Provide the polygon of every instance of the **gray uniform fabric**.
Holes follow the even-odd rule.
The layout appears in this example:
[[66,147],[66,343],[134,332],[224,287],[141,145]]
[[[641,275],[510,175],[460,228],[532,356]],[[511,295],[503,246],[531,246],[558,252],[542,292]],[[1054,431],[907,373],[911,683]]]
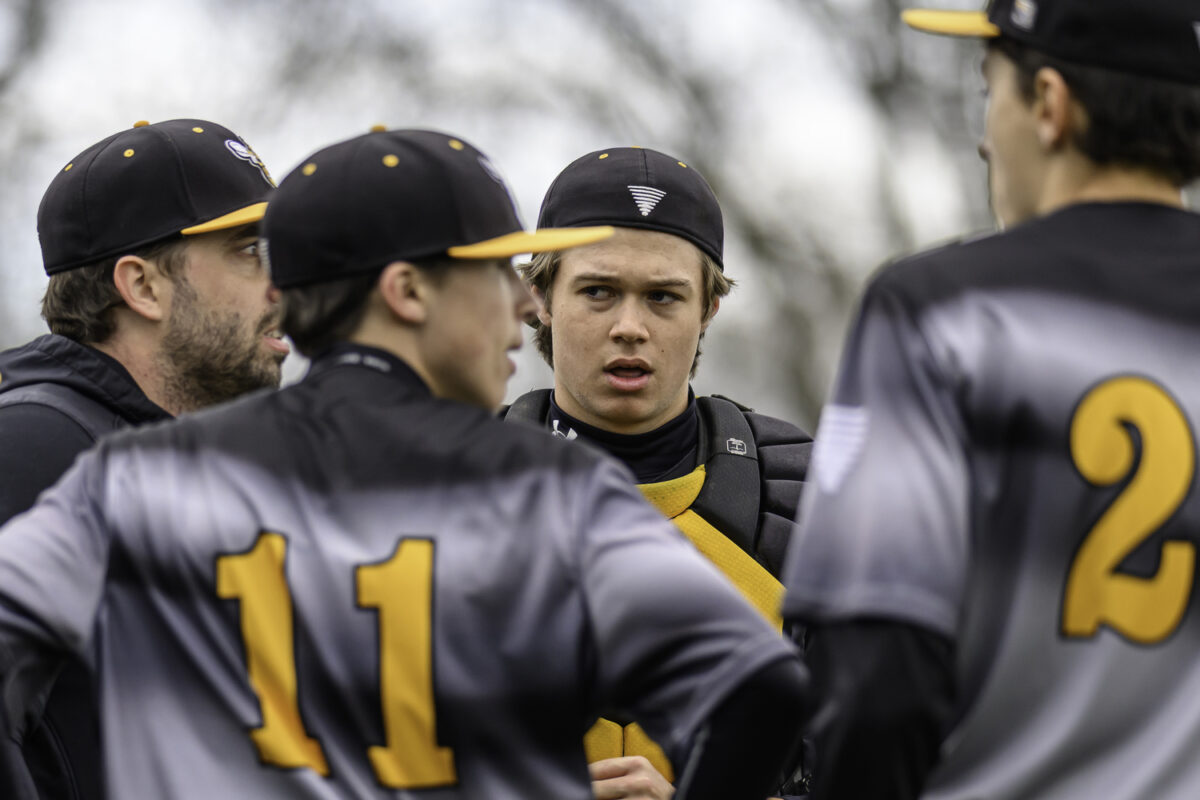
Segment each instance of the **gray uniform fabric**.
[[1161,206],[1120,203],[1074,206],[1001,234],[940,249],[889,266],[868,287],[815,441],[814,482],[801,504],[802,526],[787,556],[785,617],[816,622],[881,619],[915,624],[950,638],[957,654],[958,719],[923,796],[948,800],[1027,798],[1195,798],[1200,790],[1200,620],[1196,608],[1194,558],[1200,530],[1200,493],[1194,479],[1196,424],[1200,419],[1200,314],[1200,216]]
[[[493,419],[482,411],[435,399],[403,363],[378,351],[351,349],[318,362],[303,383],[170,424],[115,436],[85,456],[37,506],[0,531],[0,669],[11,714],[37,698],[55,653],[97,654],[108,788],[112,797],[231,798],[590,798],[581,735],[602,709],[625,708],[679,755],[701,719],[750,673],[793,653],[708,563],[639,495],[623,468],[578,446]],[[282,663],[294,663],[299,724],[328,766],[327,773],[272,763],[251,736],[264,722],[264,704],[247,677],[250,640],[276,642]],[[411,792],[386,787],[371,750],[388,744],[391,727],[427,730],[452,754],[452,781]],[[242,631],[246,608],[269,594],[275,569],[253,570],[238,596],[220,582],[268,541],[281,546],[289,605],[268,626]],[[388,683],[400,654],[422,647],[420,619],[403,621],[417,602],[430,602],[432,706],[417,689]],[[388,575],[372,583],[363,570],[406,563],[411,543],[433,543],[428,592]],[[278,638],[290,618],[294,641]],[[420,713],[431,709],[434,721],[422,727]]]

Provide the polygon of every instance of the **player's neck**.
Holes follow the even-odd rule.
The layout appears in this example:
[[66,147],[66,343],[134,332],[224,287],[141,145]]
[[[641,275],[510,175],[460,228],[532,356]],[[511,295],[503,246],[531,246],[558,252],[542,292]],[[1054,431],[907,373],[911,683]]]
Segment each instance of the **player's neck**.
[[1038,210],[1040,215],[1047,214],[1068,205],[1097,202],[1147,202],[1182,208],[1184,204],[1182,190],[1162,175],[1143,169],[1115,166],[1098,167],[1086,159],[1080,157],[1052,166],[1048,169],[1041,202]]
[[187,409],[172,401],[165,387],[163,378],[156,366],[155,359],[157,340],[146,330],[130,331],[127,321],[118,319],[116,332],[102,343],[88,343],[91,347],[111,357],[122,365],[148,399],[173,416],[177,416]]

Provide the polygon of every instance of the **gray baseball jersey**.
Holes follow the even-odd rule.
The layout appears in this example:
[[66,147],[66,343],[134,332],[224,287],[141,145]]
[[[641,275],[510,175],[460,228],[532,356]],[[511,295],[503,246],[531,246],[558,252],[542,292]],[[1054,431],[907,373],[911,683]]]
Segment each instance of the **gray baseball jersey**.
[[616,463],[541,432],[502,423],[480,410],[435,399],[404,364],[380,351],[346,347],[318,362],[302,384],[162,426],[117,436],[80,460],[59,485],[0,533],[0,663],[9,705],[35,712],[53,657],[66,650],[92,660],[99,686],[109,795],[128,798],[591,798],[581,738],[601,710],[624,709],[677,752],[705,715],[750,673],[791,654],[772,630],[640,495]]
[[1195,484],[1196,428],[1200,410],[1200,216],[1162,206],[1121,203],[1073,206],[1001,234],[951,246],[889,266],[870,284],[848,343],[834,393],[816,437],[815,484],[802,504],[802,529],[787,558],[785,616],[816,621],[880,618],[912,623],[949,637],[957,647],[958,719],[925,795],[931,798],[1194,798],[1200,791],[1200,617],[1193,588],[1200,527],[1200,493]]

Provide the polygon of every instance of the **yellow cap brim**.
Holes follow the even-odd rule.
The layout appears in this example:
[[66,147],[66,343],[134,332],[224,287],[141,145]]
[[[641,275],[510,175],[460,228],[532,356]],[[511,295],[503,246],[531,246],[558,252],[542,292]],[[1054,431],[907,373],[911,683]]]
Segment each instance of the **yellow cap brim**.
[[519,231],[473,244],[450,247],[446,253],[453,258],[470,259],[486,259],[511,257],[519,254],[563,250],[608,239],[615,233],[612,225],[574,228],[545,228],[529,232]]
[[203,223],[180,230],[183,235],[193,235],[232,228],[260,221],[263,217],[267,206],[267,202],[260,202],[237,210]]
[[999,28],[989,21],[985,12],[918,9],[910,9],[902,12],[901,17],[904,23],[917,30],[925,32],[950,36],[992,38],[998,37],[1001,32]]

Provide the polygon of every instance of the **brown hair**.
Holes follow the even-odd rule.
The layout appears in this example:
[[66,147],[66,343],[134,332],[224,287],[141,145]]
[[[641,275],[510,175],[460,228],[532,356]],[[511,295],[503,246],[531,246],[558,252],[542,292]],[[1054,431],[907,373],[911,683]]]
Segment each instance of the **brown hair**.
[[[311,358],[338,342],[348,340],[361,324],[368,307],[368,299],[377,286],[383,268],[373,271],[332,281],[319,282],[281,289],[281,329],[292,341],[300,353]],[[443,280],[448,270],[456,266],[477,263],[442,257],[408,260],[435,282]]]
[[1181,187],[1200,175],[1200,87],[1129,74],[1094,66],[1084,66],[1049,56],[1005,38],[992,41],[989,46],[1013,62],[1016,69],[1018,90],[1028,103],[1034,99],[1036,73],[1043,68],[1051,68],[1060,74],[1089,117],[1087,128],[1074,134],[1074,145],[1097,165],[1118,164],[1150,170],[1166,177],[1175,185]]
[[[527,284],[540,294],[547,309],[550,308],[552,288],[562,257],[562,251],[550,251],[535,255],[531,261],[517,266]],[[725,275],[722,269],[710,255],[696,248],[701,260],[701,270],[703,285],[701,319],[706,320],[711,317],[718,299],[729,294],[736,282]],[[536,319],[531,323],[534,329],[533,341],[538,352],[553,369],[552,337],[550,329]],[[695,375],[701,350],[698,342],[691,369],[691,376]]]
[[172,238],[146,246],[135,251],[106,259],[96,263],[52,275],[42,299],[41,314],[52,332],[80,343],[103,343],[115,332],[114,310],[122,306],[124,302],[114,283],[115,264],[126,255],[134,255],[155,263],[166,276],[173,280],[186,262],[186,239]]

